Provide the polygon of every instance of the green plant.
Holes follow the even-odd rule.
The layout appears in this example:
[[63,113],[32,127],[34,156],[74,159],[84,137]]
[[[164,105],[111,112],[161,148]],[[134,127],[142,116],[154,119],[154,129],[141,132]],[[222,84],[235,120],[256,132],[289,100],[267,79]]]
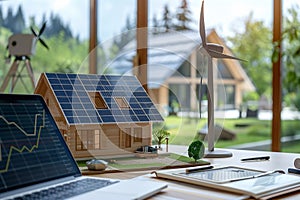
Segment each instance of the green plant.
[[155,132],[154,133],[153,135],[155,140],[157,141],[159,149],[160,147],[161,149],[161,145],[166,139],[167,138],[170,136],[170,133],[167,131],[163,129],[161,129]]
[[204,145],[201,140],[197,140],[193,141],[189,146],[188,151],[188,156],[193,158],[195,161],[196,162],[204,156]]

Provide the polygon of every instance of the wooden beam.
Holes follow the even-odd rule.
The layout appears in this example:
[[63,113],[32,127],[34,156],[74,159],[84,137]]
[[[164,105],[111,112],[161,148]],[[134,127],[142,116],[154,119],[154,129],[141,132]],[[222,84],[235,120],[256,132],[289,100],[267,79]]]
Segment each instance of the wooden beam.
[[90,31],[89,50],[89,73],[92,74],[97,74],[97,34],[97,0],[90,0]]
[[137,72],[137,77],[143,86],[146,91],[148,91],[147,82],[147,65],[148,61],[147,58],[148,52],[147,48],[148,44],[148,33],[147,29],[148,25],[148,0],[137,0],[137,32],[136,30],[137,50],[136,48],[137,58],[136,56],[137,61],[135,64],[137,68],[135,71]]
[[272,125],[272,143],[271,150],[277,152],[281,150],[280,142],[281,136],[281,111],[282,109],[281,102],[282,97],[281,96],[281,37],[282,15],[282,4],[281,0],[273,0],[274,7],[273,16],[273,42],[277,42],[278,44],[279,54],[278,59],[277,61],[272,63],[273,65],[273,74],[272,87],[273,93],[272,98],[273,102],[272,107],[273,114]]

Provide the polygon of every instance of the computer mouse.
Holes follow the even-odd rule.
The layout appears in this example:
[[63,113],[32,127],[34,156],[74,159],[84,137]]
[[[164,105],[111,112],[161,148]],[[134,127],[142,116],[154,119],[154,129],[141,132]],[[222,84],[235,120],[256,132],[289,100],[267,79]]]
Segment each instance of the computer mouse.
[[295,168],[300,169],[300,158],[296,158],[294,161],[294,164]]

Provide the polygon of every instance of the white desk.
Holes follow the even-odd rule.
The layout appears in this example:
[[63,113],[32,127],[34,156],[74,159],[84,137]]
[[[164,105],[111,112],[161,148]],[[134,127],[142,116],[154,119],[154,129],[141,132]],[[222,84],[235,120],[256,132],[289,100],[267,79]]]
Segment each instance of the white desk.
[[[152,197],[151,199],[176,200],[181,199],[187,199],[191,200],[196,199],[226,199],[230,200],[235,199],[240,199],[243,195],[234,194],[218,190],[214,190],[209,188],[192,185],[179,182],[159,179],[153,178],[155,176],[150,175],[150,171],[140,171],[136,172],[108,173],[96,175],[92,175],[94,176],[110,178],[126,179],[135,177],[167,182],[169,187],[162,192]],[[268,171],[279,169],[285,170],[286,174],[289,167],[294,167],[294,162],[295,158],[299,158],[300,154],[284,153],[273,152],[257,151],[233,150],[228,150],[233,153],[233,157],[227,158],[218,158],[202,159],[208,161],[213,165],[221,165],[225,166],[232,165]],[[241,158],[257,156],[262,156],[265,155],[270,155],[270,160],[266,161],[252,162],[241,162],[240,160]],[[286,195],[278,197],[278,199],[300,199],[300,187],[299,191]],[[183,149],[177,148],[175,149],[179,151],[184,152],[186,148],[184,146]],[[172,151],[172,148],[169,149]]]

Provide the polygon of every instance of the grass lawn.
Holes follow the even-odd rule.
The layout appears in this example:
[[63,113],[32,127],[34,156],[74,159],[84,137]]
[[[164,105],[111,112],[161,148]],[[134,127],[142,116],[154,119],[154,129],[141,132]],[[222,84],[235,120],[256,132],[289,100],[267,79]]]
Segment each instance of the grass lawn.
[[[195,162],[193,158],[191,158],[184,156],[171,153],[172,154],[162,155],[158,155],[157,157],[144,159],[146,158],[128,157],[126,157],[110,159],[106,160],[108,163],[108,170],[116,170],[114,169],[121,170],[144,169],[154,169],[159,168],[170,167],[187,166],[185,167],[191,166],[208,164],[207,162],[200,159]],[[86,161],[77,161],[78,166],[81,167],[86,167]]]
[[[225,119],[224,121],[220,121],[216,120],[216,122],[228,130],[236,133],[236,139],[231,141],[218,140],[215,147],[228,147],[236,145],[241,144],[260,141],[267,140],[271,138],[271,120],[260,120],[253,118],[243,118],[241,119]],[[183,145],[189,145],[197,135],[197,131],[199,131],[207,122],[206,118],[201,120],[189,118],[183,118],[174,116],[170,116],[165,119],[165,124],[169,132],[171,133],[169,141],[170,144]],[[286,120],[282,122],[282,136],[286,136],[291,135],[300,134],[300,125],[299,120]],[[282,150],[286,152],[300,152],[300,146],[296,144],[290,144],[292,145],[283,146]]]

